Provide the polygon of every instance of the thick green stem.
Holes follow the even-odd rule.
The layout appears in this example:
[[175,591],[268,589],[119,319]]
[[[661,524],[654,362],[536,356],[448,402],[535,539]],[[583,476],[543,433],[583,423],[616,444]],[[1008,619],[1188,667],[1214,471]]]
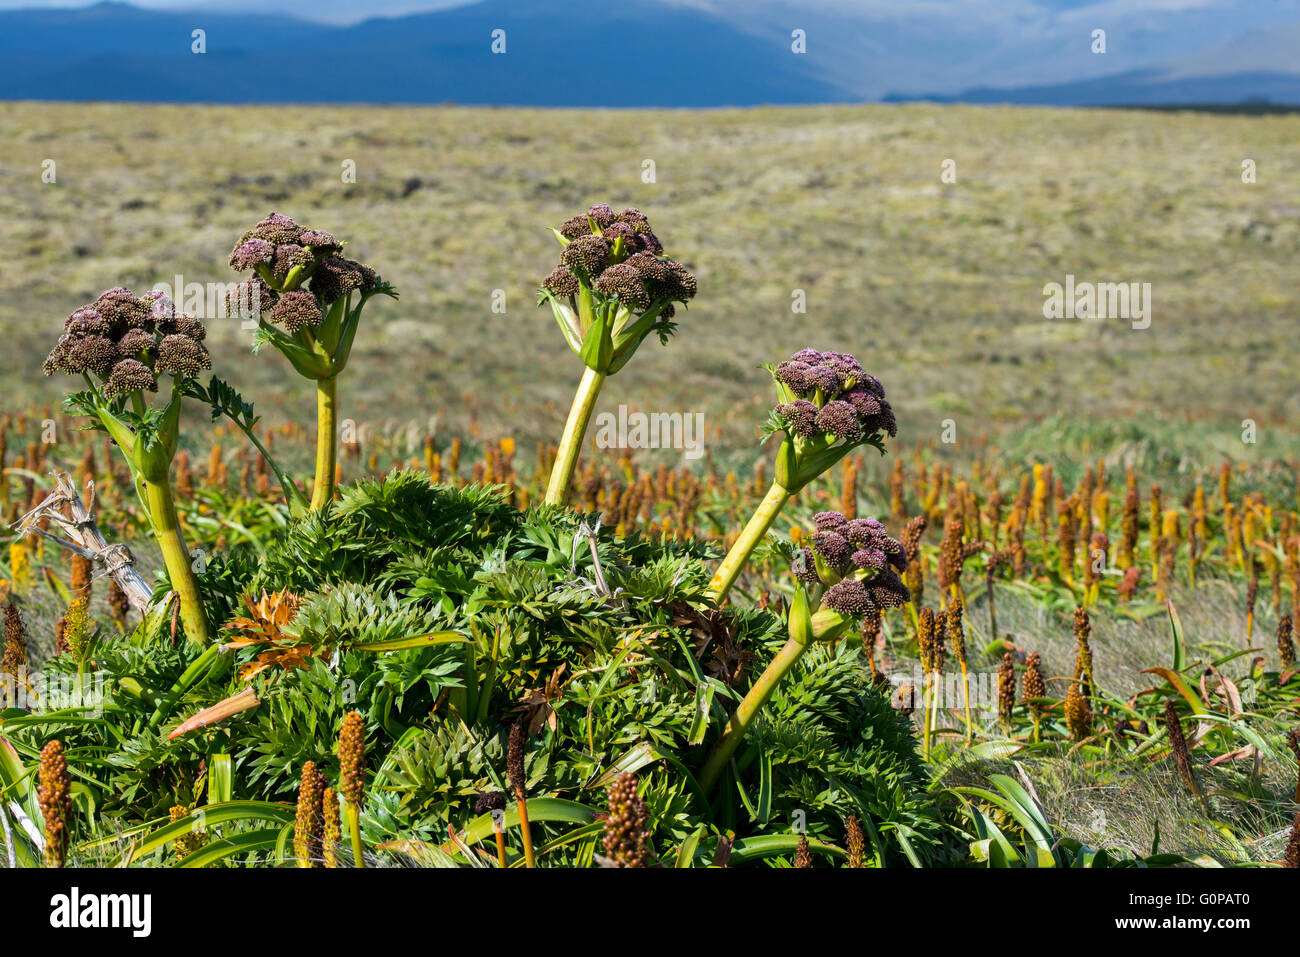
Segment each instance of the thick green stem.
[[354,867],[359,868],[366,867],[360,831],[359,816],[359,809],[349,801],[344,800],[345,810],[353,855]]
[[748,731],[751,724],[783,679],[809,648],[809,642],[788,639],[740,703],[728,721],[727,726],[698,775],[699,785],[706,793],[712,789]]
[[562,505],[567,503],[569,488],[593,409],[601,387],[606,375],[587,367],[577,389],[558,449],[556,460],[551,472],[545,499],[547,504]]
[[337,455],[336,396],[337,378],[317,379],[317,445],[316,468],[310,509],[314,511],[322,508],[332,501],[335,489],[335,466]]
[[776,482],[771,487],[713,577],[708,588],[709,595],[718,603],[724,598],[745,565],[752,551],[764,538],[774,520],[792,494]]
[[797,663],[810,645],[816,641],[834,642],[854,621],[824,605],[814,614],[810,614],[807,590],[800,586],[795,589],[787,619],[787,625],[790,637],[748,692],[729,719],[721,736],[715,744],[698,777],[701,789],[706,794],[715,784],[754,720],[776,688]]
[[155,536],[161,550],[172,587],[179,597],[180,619],[188,637],[202,645],[209,645],[211,638],[197,581],[180,529],[169,480],[165,474],[157,481],[141,479],[143,495]]
[[786,674],[791,670],[809,647],[809,643],[790,638],[747,693],[729,720],[722,736],[717,742],[698,776],[698,780],[704,792],[709,792],[716,783],[722,771],[743,739],[748,728]]

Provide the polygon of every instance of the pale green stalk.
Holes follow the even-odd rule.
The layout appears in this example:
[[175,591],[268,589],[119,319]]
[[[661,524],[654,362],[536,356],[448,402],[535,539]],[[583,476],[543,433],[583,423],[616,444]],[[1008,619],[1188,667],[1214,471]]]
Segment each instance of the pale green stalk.
[[159,480],[142,479],[141,483],[146,506],[156,539],[160,548],[172,587],[178,596],[180,620],[188,637],[202,645],[207,645],[212,641],[197,580],[181,532],[168,477],[164,473]]
[[720,602],[726,595],[745,566],[751,553],[764,538],[778,514],[792,495],[778,483],[773,484],[721,564],[708,586],[708,595],[716,602]]
[[707,793],[715,784],[755,719],[780,683],[794,668],[802,656],[815,641],[830,641],[839,636],[852,621],[824,606],[814,615],[808,615],[807,593],[801,587],[796,590],[789,615],[789,638],[759,678],[751,687],[735,710],[697,777],[702,789]]
[[366,868],[360,831],[359,816],[359,809],[349,801],[344,800],[344,804],[346,813],[355,868]]
[[317,443],[316,466],[310,509],[314,511],[324,507],[333,500],[335,489],[335,478],[337,451],[336,403],[337,380],[334,376],[317,380]]
[[577,389],[557,452],[556,460],[551,471],[545,498],[546,504],[563,505],[567,503],[571,481],[594,407],[606,375],[587,366]]

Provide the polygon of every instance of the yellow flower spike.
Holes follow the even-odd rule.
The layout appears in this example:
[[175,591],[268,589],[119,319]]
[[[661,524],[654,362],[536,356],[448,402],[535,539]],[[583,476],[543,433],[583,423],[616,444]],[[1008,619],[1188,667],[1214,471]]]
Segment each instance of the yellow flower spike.
[[30,589],[32,582],[32,574],[29,557],[25,543],[21,540],[13,542],[10,546],[10,560],[13,590],[17,593],[23,593]]

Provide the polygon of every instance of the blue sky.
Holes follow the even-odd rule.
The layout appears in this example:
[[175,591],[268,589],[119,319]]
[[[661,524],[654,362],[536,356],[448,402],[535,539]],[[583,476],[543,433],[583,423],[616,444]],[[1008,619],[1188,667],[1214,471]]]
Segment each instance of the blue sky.
[[[660,38],[673,30],[673,7],[692,7],[715,14],[729,35],[768,44],[788,42],[793,27],[804,30],[809,40],[808,73],[851,98],[872,99],[896,95],[951,95],[978,89],[1003,90],[1078,83],[1141,74],[1173,85],[1185,79],[1258,75],[1297,77],[1284,91],[1247,89],[1241,96],[1300,102],[1300,0],[643,0],[669,9],[642,13]],[[341,26],[372,18],[469,6],[464,0],[181,0],[132,0],[134,5],[167,12],[284,14]],[[616,11],[621,0],[488,0],[494,16],[542,10],[551,41],[563,44],[564,18],[568,10]],[[86,7],[86,0],[0,0],[0,9]],[[420,47],[407,53],[432,56],[441,36],[421,34]],[[1106,50],[1091,49],[1092,37],[1099,27],[1106,31]],[[7,49],[22,52],[24,36],[19,32],[5,38]],[[1239,91],[1217,91],[1209,100],[1233,99]],[[59,87],[62,65],[45,82]],[[1106,96],[1084,102],[1117,102]],[[75,96],[90,95],[78,86]]]
[[[1038,22],[1076,19],[1125,19],[1144,14],[1254,7],[1254,14],[1287,19],[1300,15],[1300,0],[1172,0],[793,0],[785,5],[774,0],[664,0],[734,15],[757,8],[780,7],[873,17],[908,16],[943,16],[982,17],[1004,28],[1018,23],[1023,29],[1033,30]],[[376,16],[397,15],[464,5],[464,0],[330,0],[276,0],[275,11],[308,19],[345,23]],[[267,3],[256,0],[144,0],[133,5],[166,10],[229,10],[252,9],[267,13]],[[82,7],[89,5],[85,0],[0,0],[0,8]]]

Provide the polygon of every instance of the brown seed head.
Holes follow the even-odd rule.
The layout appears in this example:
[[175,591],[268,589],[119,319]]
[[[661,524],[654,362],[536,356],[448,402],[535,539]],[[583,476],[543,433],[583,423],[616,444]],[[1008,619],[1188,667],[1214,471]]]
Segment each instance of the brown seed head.
[[922,608],[918,616],[918,626],[917,633],[920,657],[923,671],[928,674],[938,670],[938,663],[936,659],[935,619],[933,611],[928,608]]
[[341,836],[341,825],[338,793],[332,788],[326,787],[322,794],[322,820],[323,824],[322,845],[322,854],[325,868],[335,868],[339,867],[338,852]]
[[1132,565],[1126,569],[1122,580],[1118,588],[1118,594],[1121,600],[1127,601],[1133,599],[1139,585],[1141,576],[1141,570],[1137,565]]
[[1193,793],[1199,793],[1194,776],[1190,754],[1173,699],[1169,698],[1165,700],[1164,711],[1164,721],[1170,741],[1173,753],[1184,781]]
[[1093,661],[1090,643],[1091,629],[1091,623],[1087,610],[1080,606],[1075,608],[1073,623],[1073,631],[1077,646],[1076,669],[1075,677],[1084,679],[1087,685],[1083,690],[1085,694],[1089,695],[1093,694]]
[[946,618],[946,628],[948,641],[959,664],[965,669],[967,662],[962,602],[954,599],[948,606]]
[[1292,668],[1296,665],[1296,651],[1292,640],[1293,630],[1292,614],[1286,613],[1279,618],[1277,629],[1277,648],[1281,665],[1283,672]]
[[644,802],[637,794],[638,783],[635,775],[626,772],[619,775],[608,790],[607,799],[608,812],[605,818],[603,845],[607,857],[620,867],[646,867],[647,849],[649,841],[648,816]]
[[71,781],[61,742],[53,739],[45,745],[40,755],[38,801],[44,821],[46,847],[45,858],[48,867],[64,867],[69,846],[69,832],[72,812]]
[[1046,689],[1045,680],[1041,670],[1041,660],[1038,652],[1028,654],[1022,686],[1022,701],[1035,716],[1041,715],[1042,705],[1035,702],[1031,699],[1040,699],[1046,697]]
[[1078,681],[1071,681],[1065,699],[1064,709],[1067,725],[1073,737],[1080,741],[1091,735],[1092,730],[1093,714],[1088,699],[1082,692]]
[[794,859],[794,867],[798,869],[810,869],[813,865],[811,852],[809,842],[806,835],[801,835],[798,842]]
[[848,857],[847,866],[851,868],[862,868],[864,864],[865,838],[861,822],[856,814],[851,814],[846,821],[846,841]]
[[11,601],[6,604],[5,609],[3,654],[0,658],[0,674],[8,675],[16,680],[21,677],[20,672],[28,663],[27,636],[21,614],[15,604]]
[[70,589],[74,596],[90,597],[92,589],[93,564],[92,560],[74,552],[71,562]]
[[904,548],[907,561],[914,561],[919,553],[919,543],[928,523],[927,518],[923,515],[919,515],[910,519],[905,526],[901,536],[900,541]]
[[515,794],[517,800],[524,800],[526,794],[525,755],[525,730],[523,722],[517,720],[512,725],[509,733],[507,749],[507,772],[510,785]]
[[354,808],[361,809],[364,797],[365,751],[365,737],[364,720],[361,714],[355,710],[347,713],[343,720],[339,738],[338,753],[340,764],[340,791],[344,797]]
[[1293,819],[1288,842],[1285,852],[1282,867],[1290,869],[1300,868],[1300,810],[1297,810]]
[[1003,656],[998,671],[998,714],[1001,721],[1010,722],[1016,698],[1016,677],[1013,652],[1007,651]]
[[325,789],[325,779],[314,762],[309,760],[303,764],[298,796],[294,828],[294,856],[300,862],[306,862],[313,866],[319,866],[323,828],[323,793]]

